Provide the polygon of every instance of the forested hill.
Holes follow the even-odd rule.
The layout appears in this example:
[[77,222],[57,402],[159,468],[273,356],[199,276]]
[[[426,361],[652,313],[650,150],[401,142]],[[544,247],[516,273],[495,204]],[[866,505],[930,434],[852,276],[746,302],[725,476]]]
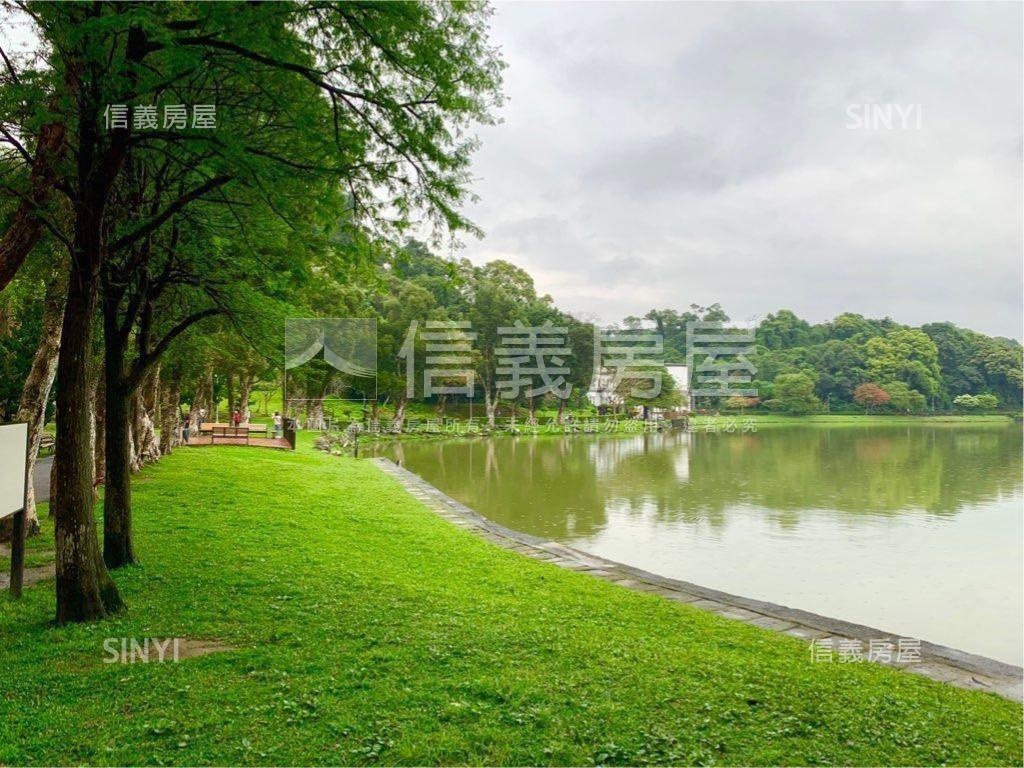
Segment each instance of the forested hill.
[[[860,384],[873,383],[884,389],[899,410],[949,409],[959,395],[982,396],[981,406],[994,407],[990,397],[994,396],[1001,407],[1021,407],[1022,347],[1016,340],[988,336],[944,322],[932,322],[917,328],[902,325],[889,318],[871,319],[852,313],[842,313],[829,322],[812,325],[785,308],[768,315],[756,328],[757,352],[755,362],[761,400],[773,399],[773,384],[779,376],[798,374],[811,380],[815,397],[829,402],[832,410],[854,402],[854,392]],[[686,323],[693,320],[728,320],[728,316],[718,303],[707,307],[692,305],[689,311],[652,310],[642,318],[626,318],[626,324],[653,323],[665,338],[665,347],[670,359],[685,360]],[[958,405],[977,405],[962,397]]]

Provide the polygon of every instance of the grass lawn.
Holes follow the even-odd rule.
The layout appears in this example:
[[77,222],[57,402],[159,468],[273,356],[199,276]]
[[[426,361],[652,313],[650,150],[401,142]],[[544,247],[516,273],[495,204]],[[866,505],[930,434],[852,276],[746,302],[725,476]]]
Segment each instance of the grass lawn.
[[889,414],[823,414],[800,416],[792,416],[777,414],[749,413],[744,415],[734,414],[721,414],[717,417],[698,415],[694,417],[697,423],[703,423],[707,418],[722,422],[728,418],[734,418],[741,422],[750,419],[759,426],[784,425],[872,426],[877,425],[924,425],[931,426],[946,425],[983,424],[1005,426],[1012,422],[1012,418],[1005,415],[981,415],[977,414],[920,416],[904,416]]
[[[88,626],[50,627],[54,606],[51,581],[30,587],[20,604],[0,599],[0,765],[5,764],[600,764],[1022,764],[1021,706],[989,694],[963,691],[869,664],[812,663],[803,643],[507,552],[437,518],[371,464],[302,450],[293,454],[249,448],[182,449],[135,478],[137,550],[143,564],[116,573],[130,610],[121,618]],[[224,641],[235,649],[174,663],[106,664],[103,639],[177,637]],[[37,556],[47,541],[32,542]]]

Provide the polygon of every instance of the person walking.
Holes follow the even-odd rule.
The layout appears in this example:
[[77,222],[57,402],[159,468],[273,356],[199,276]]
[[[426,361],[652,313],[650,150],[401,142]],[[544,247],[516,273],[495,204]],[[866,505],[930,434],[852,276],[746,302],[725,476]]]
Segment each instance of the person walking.
[[281,437],[282,431],[283,421],[281,416],[279,412],[275,411],[273,416],[274,434],[276,438]]
[[198,412],[197,423],[197,430],[201,431],[204,423],[205,419],[206,412],[204,408],[200,408]]
[[233,426],[237,428],[241,423],[242,419],[241,414],[236,408],[232,415],[232,422]]

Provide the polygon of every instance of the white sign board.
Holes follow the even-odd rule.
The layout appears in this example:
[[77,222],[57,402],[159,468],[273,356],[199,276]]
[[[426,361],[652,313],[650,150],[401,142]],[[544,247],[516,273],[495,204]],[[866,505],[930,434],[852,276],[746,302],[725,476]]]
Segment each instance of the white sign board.
[[26,455],[27,423],[0,425],[0,518],[20,511],[24,506],[26,471]]

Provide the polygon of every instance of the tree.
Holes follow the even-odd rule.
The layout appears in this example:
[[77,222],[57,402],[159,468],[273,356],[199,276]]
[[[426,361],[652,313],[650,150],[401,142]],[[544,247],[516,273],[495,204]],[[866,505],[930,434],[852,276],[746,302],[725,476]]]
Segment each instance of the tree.
[[484,396],[488,427],[493,429],[500,395],[498,384],[499,350],[503,345],[500,328],[512,326],[517,320],[526,324],[528,307],[538,300],[532,278],[523,270],[505,261],[495,260],[477,268],[464,262],[468,300],[467,317],[476,336],[474,344],[476,377]]
[[556,323],[568,329],[568,346],[571,351],[571,358],[568,362],[569,372],[566,378],[571,387],[569,398],[558,398],[556,423],[564,424],[564,411],[568,402],[572,401],[586,403],[586,394],[589,389],[594,373],[594,325],[563,314]]
[[927,403],[925,396],[902,381],[891,381],[885,384],[885,390],[890,398],[889,405],[893,410],[904,413],[909,413],[923,410]]
[[981,391],[985,384],[985,376],[983,368],[976,359],[984,337],[971,331],[959,328],[951,323],[931,323],[922,326],[922,331],[928,335],[936,346],[942,381],[940,402],[947,406],[951,399],[961,394]]
[[643,372],[630,372],[622,377],[615,389],[616,396],[623,405],[633,407],[642,407],[645,419],[649,414],[649,408],[671,409],[681,406],[683,401],[675,380],[664,366],[646,368]]
[[[415,394],[417,383],[422,380],[425,357],[425,345],[419,332],[410,335],[410,331],[419,331],[426,319],[439,319],[433,297],[429,291],[414,282],[388,275],[381,294],[373,301],[377,312],[378,354],[378,387],[380,392],[395,403],[393,427],[398,432],[403,428],[410,384]],[[412,374],[409,382],[407,366],[411,366]]]
[[954,405],[960,408],[971,409],[975,409],[979,407],[979,402],[976,396],[967,394],[963,394],[955,397],[953,400]]
[[806,348],[803,358],[814,370],[817,375],[816,392],[820,398],[828,397],[831,402],[852,402],[856,385],[863,381],[867,375],[862,345],[847,339],[832,339]]
[[[687,355],[687,327],[688,323],[702,319],[692,311],[685,311],[681,313],[671,309],[652,310],[645,314],[643,318],[655,322],[655,329],[663,338],[666,362],[685,362]],[[627,317],[627,325],[631,324]],[[639,320],[634,324],[639,326]]]
[[[196,201],[242,186],[271,191],[286,174],[331,178],[345,187],[353,219],[386,232],[403,227],[418,210],[449,229],[472,228],[456,209],[466,193],[468,159],[474,143],[465,130],[474,122],[487,121],[496,97],[501,65],[486,39],[486,8],[421,4],[362,5],[226,4],[200,5],[27,5],[46,47],[45,76],[28,78],[42,89],[33,103],[50,107],[18,129],[38,144],[33,125],[61,124],[75,160],[58,164],[53,184],[70,203],[71,233],[59,234],[72,256],[57,375],[57,451],[52,502],[56,534],[58,622],[99,618],[122,607],[121,600],[100,559],[93,520],[88,361],[101,272],[108,255],[136,247]],[[208,135],[164,130],[140,133],[125,125],[103,130],[106,105],[139,103],[157,90],[179,82],[191,97],[183,102],[229,104],[241,124],[264,125],[249,144],[226,131]],[[113,191],[130,155],[148,147],[174,155],[205,177],[168,205],[136,221],[111,221]],[[206,91],[196,72],[206,76],[212,88]],[[18,204],[35,195],[31,184]]]
[[[65,288],[63,266],[58,263],[47,280],[42,313],[42,327],[37,349],[24,385],[15,420],[27,422],[30,441],[27,474],[31,478],[41,443],[48,403],[56,372],[58,352],[60,348],[62,303]],[[35,535],[39,530],[39,523],[36,511],[34,483],[28,483],[26,497],[27,535]]]
[[990,393],[977,394],[977,399],[978,407],[985,410],[993,410],[999,407],[999,400],[997,396]]
[[738,410],[742,413],[748,408],[754,407],[761,401],[756,397],[732,396],[727,399],[725,404],[728,409],[733,410]]
[[777,409],[793,415],[801,415],[814,412],[820,409],[821,404],[814,392],[814,379],[806,373],[782,373],[774,379],[774,386],[773,399],[765,404]]
[[1024,350],[1019,343],[1012,340],[997,338],[986,338],[979,344],[980,348],[972,360],[984,370],[986,388],[1005,402],[1020,405],[1024,370]]
[[[54,120],[39,127],[34,154],[30,152],[5,125],[0,124],[1,143],[7,143],[16,149],[31,166],[26,181],[26,189],[20,192],[17,208],[0,241],[0,292],[10,283],[44,232],[47,221],[45,212],[48,208],[57,176],[56,169],[66,149],[63,123]],[[32,97],[19,99],[22,82],[6,54],[2,57],[7,65],[5,86],[17,92],[15,98],[31,109]],[[3,114],[10,114],[5,107]],[[23,118],[31,119],[30,113]]]
[[813,337],[811,327],[807,322],[797,317],[791,310],[783,309],[773,314],[769,314],[759,325],[756,331],[757,342],[767,348],[775,350],[807,345],[813,342]]
[[870,412],[872,407],[878,407],[889,402],[891,398],[888,392],[873,382],[866,382],[857,386],[853,393],[853,401],[865,407],[865,413]]
[[993,410],[999,407],[999,401],[998,397],[990,393],[984,393],[977,395],[960,395],[953,399],[954,404],[959,408],[985,410]]
[[884,337],[875,337],[868,340],[865,347],[867,370],[872,379],[881,383],[883,387],[892,382],[900,382],[926,395],[939,394],[941,375],[938,364],[938,351],[933,341],[922,331],[915,329],[898,329],[888,332]]

